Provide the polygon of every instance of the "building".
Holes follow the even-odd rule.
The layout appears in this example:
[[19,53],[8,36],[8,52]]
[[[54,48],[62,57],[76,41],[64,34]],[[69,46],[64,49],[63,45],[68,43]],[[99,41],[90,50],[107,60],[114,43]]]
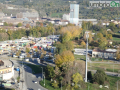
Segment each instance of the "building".
[[83,21],[88,22],[92,22],[93,25],[97,24],[97,19],[79,19],[79,24],[82,24]]
[[8,80],[12,78],[14,75],[14,66],[12,61],[8,60],[0,60],[0,79],[4,80]]
[[3,18],[5,15],[3,12],[0,12],[0,18]]
[[37,11],[27,12],[29,11],[25,12],[21,12],[16,14],[16,18],[36,18],[37,21],[39,17],[39,15]]
[[63,14],[63,20],[68,20],[69,22],[70,18],[70,14]]
[[104,50],[94,49],[92,52],[92,57],[104,58],[109,59],[115,59],[116,58],[116,54],[117,50],[115,49],[110,49]]
[[70,23],[77,25],[78,25],[79,19],[79,4],[70,4]]

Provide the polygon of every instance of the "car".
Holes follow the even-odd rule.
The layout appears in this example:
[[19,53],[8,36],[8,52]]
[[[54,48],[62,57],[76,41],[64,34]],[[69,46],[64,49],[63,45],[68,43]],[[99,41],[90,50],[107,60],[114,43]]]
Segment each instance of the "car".
[[37,81],[34,81],[34,83],[37,83]]

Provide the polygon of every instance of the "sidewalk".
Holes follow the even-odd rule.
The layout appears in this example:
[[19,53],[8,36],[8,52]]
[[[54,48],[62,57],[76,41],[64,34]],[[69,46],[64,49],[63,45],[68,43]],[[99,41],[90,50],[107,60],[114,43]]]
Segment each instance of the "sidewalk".
[[20,77],[20,84],[19,85],[20,89],[18,90],[27,90],[26,84],[25,81],[25,72],[24,67],[22,72],[22,66],[20,69],[20,74],[21,72]]

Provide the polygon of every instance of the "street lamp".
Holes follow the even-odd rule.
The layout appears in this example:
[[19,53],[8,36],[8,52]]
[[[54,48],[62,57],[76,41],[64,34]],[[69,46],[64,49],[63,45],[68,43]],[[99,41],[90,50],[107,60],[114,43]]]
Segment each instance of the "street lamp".
[[113,74],[114,72],[114,63],[113,65]]
[[88,56],[87,58],[88,52],[88,44],[89,32],[85,32],[86,34],[86,40],[87,38],[86,47],[86,69],[85,78],[85,82],[87,82],[87,62]]
[[44,87],[45,85],[45,71],[44,73]]
[[43,80],[43,67],[41,67],[42,69],[42,82]]
[[118,82],[120,79],[118,80],[117,81],[117,90],[118,90]]

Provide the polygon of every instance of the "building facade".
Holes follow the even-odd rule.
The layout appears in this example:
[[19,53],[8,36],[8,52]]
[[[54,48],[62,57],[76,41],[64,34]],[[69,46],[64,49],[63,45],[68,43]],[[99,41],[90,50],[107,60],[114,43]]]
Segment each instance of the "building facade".
[[1,59],[0,61],[0,78],[3,80],[7,80],[11,79],[14,75],[14,66],[13,62],[8,60],[4,60],[4,63]]
[[78,25],[79,19],[79,4],[70,4],[70,23],[77,25]]
[[68,20],[69,22],[70,18],[70,14],[63,14],[63,20]]
[[34,18],[39,19],[39,15],[37,11],[30,12],[26,11],[28,12],[21,12],[16,14],[16,18]]
[[115,59],[116,57],[116,51],[112,50],[113,51],[106,50],[106,51],[95,49],[92,51],[92,57],[104,58],[109,59]]

